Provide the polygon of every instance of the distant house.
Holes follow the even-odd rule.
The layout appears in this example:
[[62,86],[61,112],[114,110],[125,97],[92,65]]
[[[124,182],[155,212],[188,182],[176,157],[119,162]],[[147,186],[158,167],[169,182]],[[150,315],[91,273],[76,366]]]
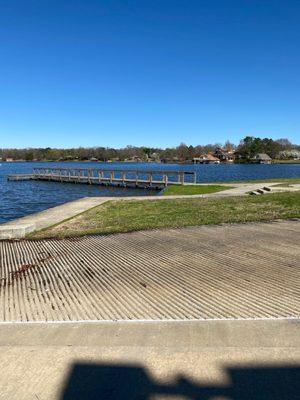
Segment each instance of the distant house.
[[233,154],[234,154],[234,159],[238,161],[243,159],[243,155],[241,154],[239,150],[235,150]]
[[6,158],[6,162],[12,162],[15,160],[12,158],[8,158],[10,157]]
[[154,153],[151,154],[149,158],[148,156],[148,162],[154,162],[159,163],[161,162],[159,154],[154,152]]
[[234,152],[230,150],[226,150],[222,148],[216,148],[214,154],[214,156],[218,158],[221,162],[234,162],[235,156],[234,157]]
[[135,155],[128,159],[128,158],[123,161],[127,162],[141,162],[143,161],[139,156]]
[[216,157],[210,153],[202,155],[199,157],[195,157],[193,158],[193,162],[196,164],[200,163],[201,164],[219,164],[220,162],[219,158]]
[[258,153],[252,159],[251,157],[251,161],[254,163],[265,164],[271,164],[272,160],[270,156],[265,153]]
[[63,159],[63,161],[71,161],[75,158],[71,155],[66,155]]

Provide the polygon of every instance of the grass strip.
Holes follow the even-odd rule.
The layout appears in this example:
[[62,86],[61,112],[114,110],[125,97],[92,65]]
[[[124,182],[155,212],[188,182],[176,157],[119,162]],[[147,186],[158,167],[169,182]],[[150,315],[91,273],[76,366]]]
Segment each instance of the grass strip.
[[288,192],[268,194],[254,197],[248,196],[221,198],[192,198],[153,200],[134,200],[110,201],[85,212],[75,217],[47,229],[29,234],[28,238],[36,239],[47,238],[59,238],[81,236],[89,234],[105,234],[152,229],[177,228],[188,226],[194,226],[227,223],[241,223],[257,221],[269,221],[277,219],[300,218],[300,192]]
[[211,184],[209,185],[171,185],[164,189],[162,193],[163,196],[174,195],[190,195],[207,194],[219,192],[225,190],[231,189],[234,187],[230,186],[216,185]]

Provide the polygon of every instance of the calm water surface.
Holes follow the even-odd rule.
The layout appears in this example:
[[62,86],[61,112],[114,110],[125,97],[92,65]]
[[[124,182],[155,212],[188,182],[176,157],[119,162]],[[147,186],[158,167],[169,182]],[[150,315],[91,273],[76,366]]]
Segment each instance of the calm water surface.
[[170,169],[175,171],[184,170],[197,171],[197,182],[226,182],[234,180],[266,179],[271,178],[287,178],[300,177],[300,164],[248,165],[241,165],[237,164],[231,165],[190,165],[127,163],[62,163],[3,163],[0,167],[0,223],[4,222],[58,205],[63,203],[83,197],[92,196],[129,196],[138,195],[143,196],[157,194],[156,192],[140,189],[131,189],[117,188],[88,185],[35,181],[7,182],[7,175],[12,174],[31,173],[34,167],[89,167],[107,169],[113,168],[120,169],[132,169],[136,168],[140,170],[145,169],[157,170]]

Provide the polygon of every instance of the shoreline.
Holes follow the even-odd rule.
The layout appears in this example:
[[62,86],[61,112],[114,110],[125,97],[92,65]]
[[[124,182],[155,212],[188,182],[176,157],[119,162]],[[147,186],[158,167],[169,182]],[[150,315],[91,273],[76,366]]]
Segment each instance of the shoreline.
[[[168,200],[191,199],[223,198],[230,197],[245,196],[265,185],[262,181],[261,184],[257,183],[236,183],[235,187],[228,186],[230,188],[214,193],[183,195],[140,196],[120,197],[86,197],[54,207],[16,219],[0,225],[0,239],[17,239],[24,238],[29,234],[35,231],[39,231],[54,226],[94,208],[107,202],[138,201],[159,201]],[[283,191],[288,192],[295,190],[289,187],[280,188],[280,179],[270,185],[273,193],[277,191],[281,192]],[[205,185],[187,185],[190,186],[207,186]],[[183,188],[188,187],[183,184]]]
[[103,161],[97,160],[99,161],[87,160],[33,160],[29,161],[25,160],[16,160],[12,161],[0,160],[0,164],[27,163],[82,163],[105,164],[149,164],[166,165],[170,164],[171,165],[264,165],[287,164],[300,164],[300,160],[272,160],[271,164],[252,162],[245,161],[239,162],[238,161],[232,162],[220,162],[219,164],[205,163],[196,163],[191,161],[189,162],[175,162],[170,161],[166,162],[146,161]]

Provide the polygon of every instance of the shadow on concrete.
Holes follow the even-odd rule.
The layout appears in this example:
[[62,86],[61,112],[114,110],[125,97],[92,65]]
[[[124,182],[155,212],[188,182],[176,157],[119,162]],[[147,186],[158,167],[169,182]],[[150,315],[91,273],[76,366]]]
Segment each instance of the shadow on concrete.
[[155,398],[173,400],[183,399],[192,400],[214,400],[218,399],[227,400],[300,400],[300,366],[294,367],[285,366],[281,367],[226,368],[225,371],[229,378],[230,385],[210,386],[197,381],[190,380],[181,375],[175,377],[171,384],[160,383],[154,380],[142,366],[136,365],[91,364],[83,363],[74,365],[60,400],[151,400]]

